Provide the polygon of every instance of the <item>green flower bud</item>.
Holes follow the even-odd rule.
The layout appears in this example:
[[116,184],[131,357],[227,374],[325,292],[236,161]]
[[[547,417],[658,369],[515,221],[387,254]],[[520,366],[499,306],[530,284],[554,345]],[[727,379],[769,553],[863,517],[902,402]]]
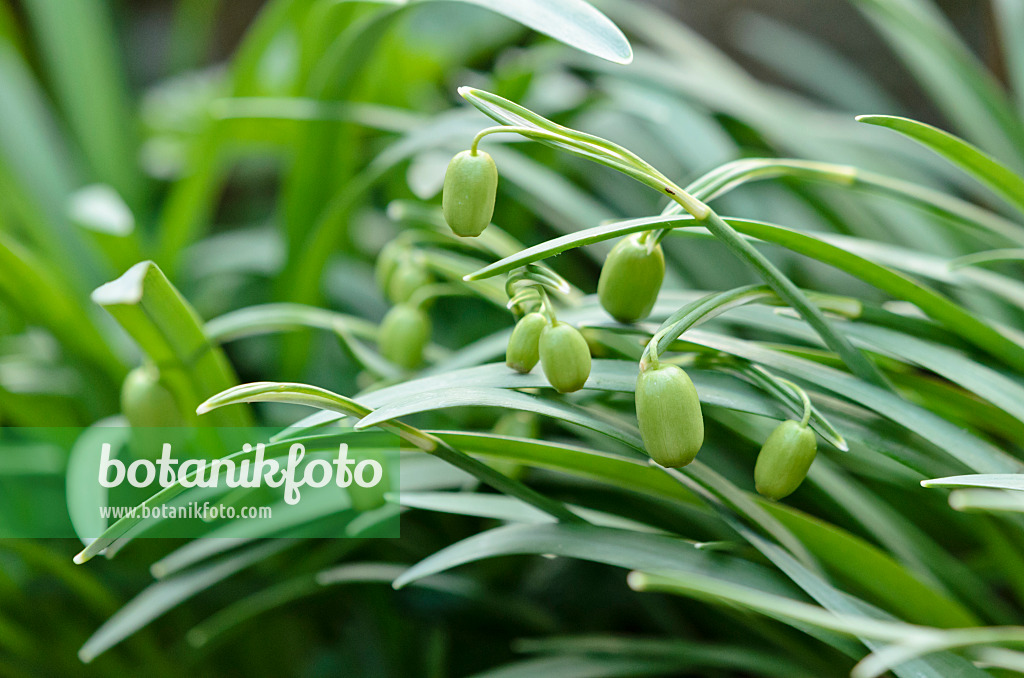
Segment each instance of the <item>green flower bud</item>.
[[406,252],[398,261],[387,281],[387,295],[390,301],[395,304],[403,304],[408,301],[416,291],[425,286],[433,283],[434,279],[427,268],[421,252]]
[[694,460],[704,441],[704,424],[700,403],[696,389],[688,375],[676,365],[660,364],[641,371],[637,380],[635,398],[639,427],[646,450],[653,460],[664,467],[683,467]]
[[464,237],[474,237],[480,235],[490,222],[493,215],[498,179],[498,173],[495,163],[489,154],[479,150],[474,153],[468,150],[459,153],[451,160],[446,171],[443,187],[442,204],[444,218],[455,234]]
[[649,253],[647,243],[642,240],[642,233],[627,236],[618,242],[608,255],[602,268],[598,285],[598,294],[602,306],[612,317],[623,323],[632,323],[647,317],[651,312],[663,282],[665,271],[664,255],[660,243]]
[[414,369],[422,363],[424,349],[429,340],[431,331],[429,316],[420,308],[407,304],[399,304],[391,309],[385,316],[379,328],[378,345],[381,354],[390,361],[407,369]]
[[511,368],[521,373],[527,373],[531,371],[540,359],[539,343],[542,332],[549,324],[547,317],[543,313],[534,312],[526,315],[516,324],[508,343],[506,358],[506,364]]
[[563,322],[557,322],[547,326],[542,331],[539,343],[539,354],[543,370],[551,386],[561,393],[573,392],[582,389],[591,371],[591,358],[588,345],[578,330]]
[[160,382],[158,370],[151,366],[140,366],[130,371],[122,385],[121,396],[122,412],[132,427],[178,427],[187,425],[173,394]]
[[811,429],[794,420],[787,420],[778,425],[769,436],[762,447],[756,461],[754,475],[756,488],[759,493],[773,500],[777,500],[787,496],[796,490],[806,476],[817,452],[817,443],[815,434]]

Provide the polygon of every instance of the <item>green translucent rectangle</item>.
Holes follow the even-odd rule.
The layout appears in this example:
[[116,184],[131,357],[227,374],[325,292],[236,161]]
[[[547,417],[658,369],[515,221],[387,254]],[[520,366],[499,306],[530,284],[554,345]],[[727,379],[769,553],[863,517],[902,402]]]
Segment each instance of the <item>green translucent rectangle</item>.
[[128,537],[179,538],[218,537],[243,538],[282,537],[399,537],[398,496],[400,489],[402,444],[398,436],[380,431],[356,431],[337,427],[323,428],[286,440],[276,440],[277,428],[134,428],[96,425],[88,428],[48,427],[0,429],[0,538],[53,538],[76,537],[88,542],[116,531]]

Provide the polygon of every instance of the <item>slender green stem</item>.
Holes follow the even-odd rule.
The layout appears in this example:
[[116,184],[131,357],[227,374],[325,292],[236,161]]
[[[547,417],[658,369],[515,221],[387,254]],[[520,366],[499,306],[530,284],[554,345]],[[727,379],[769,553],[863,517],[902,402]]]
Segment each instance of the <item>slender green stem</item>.
[[803,414],[801,425],[806,426],[810,425],[823,439],[841,451],[848,451],[849,447],[845,439],[825,416],[814,407],[807,393],[797,384],[775,375],[761,365],[749,363],[732,366],[730,371],[734,372],[740,377],[748,380],[782,402],[788,408],[798,411],[802,410]]
[[777,380],[788,387],[799,396],[803,407],[803,414],[800,423],[801,427],[807,427],[812,413],[812,407],[809,397],[805,391],[793,382],[780,378]]
[[528,124],[509,124],[484,130],[478,135],[510,131],[551,144],[613,168],[667,195],[705,227],[735,255],[753,268],[781,299],[794,308],[819,335],[825,344],[836,353],[853,374],[870,383],[888,389],[892,388],[878,369],[843,336],[835,331],[819,309],[813,305],[799,289],[761,253],[742,237],[707,205],[674,183],[645,161],[617,145],[558,125],[519,105],[492,94],[462,87],[460,93],[489,116],[500,122],[516,121]]
[[479,142],[488,135],[500,133],[512,133],[532,139],[552,142],[561,145],[567,145],[580,150],[587,154],[602,155],[606,157],[610,155],[614,162],[622,163],[624,167],[631,167],[636,170],[645,171],[650,168],[644,164],[636,162],[633,158],[627,157],[601,146],[563,134],[535,128],[520,126],[501,125],[483,129],[475,136],[471,144],[470,151],[472,155],[477,155]]
[[661,354],[686,331],[695,325],[717,316],[735,307],[776,295],[764,285],[750,285],[723,292],[713,293],[688,304],[664,321],[648,343],[642,355],[640,363],[641,369],[647,369],[647,365],[656,365]]
[[557,316],[553,305],[548,294],[542,287],[539,291],[540,293],[541,301],[543,312],[549,319],[553,325],[557,320]]
[[[987,232],[1013,243],[1024,244],[1024,227],[995,213],[945,193],[893,177],[865,171],[853,166],[793,159],[754,158],[738,160],[718,167],[688,185],[686,190],[699,200],[710,201],[747,183],[778,178],[791,178],[828,183],[858,189],[892,198],[956,224]],[[683,210],[677,205],[671,204],[664,210],[663,215],[681,214]]]
[[827,346],[837,354],[854,375],[872,384],[891,390],[891,386],[875,365],[842,335],[835,331],[820,309],[813,305],[802,291],[758,250],[736,232],[737,231],[711,210],[703,225],[738,257],[752,267],[765,282],[789,305],[794,308],[821,338]]

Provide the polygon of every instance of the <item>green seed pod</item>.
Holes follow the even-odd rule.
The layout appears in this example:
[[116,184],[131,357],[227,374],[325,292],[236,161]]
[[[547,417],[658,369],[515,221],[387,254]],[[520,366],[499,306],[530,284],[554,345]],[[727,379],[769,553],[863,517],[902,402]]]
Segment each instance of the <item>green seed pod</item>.
[[794,420],[787,420],[778,425],[769,436],[762,447],[756,461],[754,474],[756,490],[764,496],[774,500],[782,499],[796,490],[806,476],[817,452],[817,443],[815,433],[809,428]]
[[660,364],[641,371],[637,380],[635,397],[638,422],[644,444],[648,453],[654,461],[665,467],[683,467],[694,460],[704,441],[704,424],[700,403],[696,389],[688,375],[676,365]]
[[133,369],[127,376],[122,386],[121,395],[122,412],[132,427],[178,427],[187,425],[173,394],[160,382],[158,371],[154,367],[145,365]]
[[639,233],[627,236],[618,242],[608,255],[603,265],[598,284],[598,294],[602,306],[612,317],[623,323],[632,323],[647,317],[651,312],[663,282],[665,271],[664,255],[660,243],[649,253],[647,243],[641,240],[643,234]]
[[387,295],[390,301],[395,304],[403,304],[408,301],[416,291],[425,286],[433,283],[434,279],[427,268],[421,252],[412,252],[400,257],[387,282]]
[[391,240],[379,252],[374,266],[375,279],[382,292],[388,293],[391,279],[403,259],[409,255],[408,246],[396,240]]
[[444,218],[455,234],[464,237],[478,237],[489,224],[493,215],[498,179],[498,173],[495,163],[489,154],[479,150],[474,153],[468,150],[459,153],[451,160],[446,171],[443,187],[442,204]]
[[538,311],[526,315],[516,324],[508,343],[506,358],[507,366],[521,373],[528,373],[533,369],[539,360],[539,343],[542,332],[549,324],[547,317]]
[[407,304],[399,304],[391,309],[385,316],[379,328],[378,347],[382,355],[392,362],[407,369],[414,369],[422,363],[424,349],[430,337],[431,330],[429,316],[420,308]]
[[546,326],[542,331],[539,343],[539,354],[543,370],[551,386],[561,393],[573,392],[583,388],[591,370],[591,358],[586,341],[577,329],[565,323],[556,321],[554,324]]

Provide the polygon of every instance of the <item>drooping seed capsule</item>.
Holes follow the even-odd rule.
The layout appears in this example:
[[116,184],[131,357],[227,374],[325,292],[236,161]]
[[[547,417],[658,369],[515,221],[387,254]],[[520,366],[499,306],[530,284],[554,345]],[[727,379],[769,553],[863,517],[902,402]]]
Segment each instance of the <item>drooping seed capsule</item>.
[[591,358],[586,341],[577,329],[565,323],[556,321],[542,330],[539,345],[539,352],[542,368],[551,386],[561,393],[577,391],[583,387],[589,376],[591,369]]
[[451,160],[447,168],[443,185],[442,204],[444,218],[455,234],[464,237],[478,237],[489,224],[493,215],[498,179],[498,173],[495,163],[489,154],[479,150],[475,152],[468,150],[459,153]]
[[121,395],[121,404],[122,412],[132,427],[176,427],[185,426],[185,419],[172,393],[160,381],[159,373],[154,367],[145,365],[133,369],[127,376],[122,386]]
[[645,235],[639,233],[624,237],[609,253],[603,265],[598,284],[598,295],[602,306],[612,317],[623,323],[632,323],[647,317],[654,306],[664,278],[665,264],[662,247],[658,243],[649,253],[647,242],[641,238]]
[[422,252],[405,252],[399,259],[387,281],[387,295],[390,301],[395,304],[403,304],[408,301],[417,290],[432,283],[434,279],[427,267]]
[[421,364],[425,347],[429,340],[431,331],[429,316],[418,307],[407,304],[399,304],[391,309],[385,316],[379,328],[378,345],[381,354],[390,361],[407,369],[413,369]]
[[794,420],[787,420],[778,425],[767,438],[758,455],[754,473],[756,490],[762,495],[774,500],[784,498],[796,490],[805,478],[816,455],[817,449],[816,436],[811,429]]
[[509,339],[506,356],[506,364],[511,368],[521,373],[527,373],[531,371],[540,359],[539,344],[542,332],[549,324],[546,316],[538,312],[534,312],[526,315],[517,323]]
[[703,444],[704,434],[704,424],[700,403],[696,389],[688,375],[678,366],[666,364],[659,364],[640,371],[637,381],[635,396],[637,416],[641,435],[647,452],[655,462],[666,467],[682,467],[692,462]]

